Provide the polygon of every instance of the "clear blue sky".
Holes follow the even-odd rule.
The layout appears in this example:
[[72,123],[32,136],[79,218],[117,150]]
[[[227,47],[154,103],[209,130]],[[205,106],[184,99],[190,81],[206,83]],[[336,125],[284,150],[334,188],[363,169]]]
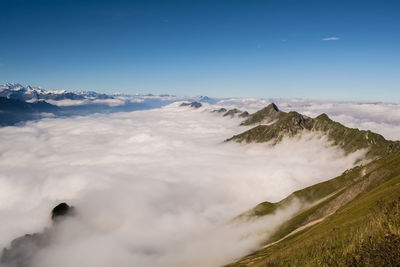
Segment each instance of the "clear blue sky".
[[101,92],[151,93],[168,93],[180,95],[196,95],[250,97],[293,97],[342,100],[400,101],[400,1],[369,0],[355,1],[350,0],[286,1],[265,0],[261,1],[96,1],[34,1],[0,0],[0,83],[11,82],[41,86],[48,89],[93,90]]

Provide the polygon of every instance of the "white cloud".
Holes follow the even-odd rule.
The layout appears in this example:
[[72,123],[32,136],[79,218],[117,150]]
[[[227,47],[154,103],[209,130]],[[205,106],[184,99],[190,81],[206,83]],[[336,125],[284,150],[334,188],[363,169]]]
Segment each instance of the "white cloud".
[[223,140],[246,129],[238,126],[240,120],[228,118],[206,111],[217,106],[196,109],[179,107],[179,102],[160,109],[60,119],[46,119],[28,123],[23,127],[5,127],[0,129],[0,214],[3,223],[0,229],[0,246],[5,247],[13,238],[40,230],[49,224],[48,212],[59,202],[65,201],[77,208],[79,216],[64,223],[55,237],[54,245],[42,251],[35,259],[35,266],[212,266],[221,265],[245,254],[259,245],[259,241],[283,220],[291,216],[298,208],[296,202],[290,207],[260,221],[249,224],[233,226],[227,224],[230,219],[262,201],[278,201],[297,189],[334,177],[353,165],[354,161],[360,154],[344,157],[341,151],[328,145],[325,140],[307,134],[297,139],[286,140],[275,148],[264,144],[242,145],[235,143],[222,143]]
[[[123,105],[126,103],[126,100],[122,98],[111,98],[109,99],[94,99],[74,100],[69,99],[57,100],[53,100],[49,99],[45,101],[49,103],[58,106],[75,106],[91,104],[95,103],[96,104],[104,104],[109,106],[112,107]],[[133,102],[143,102],[143,100],[139,100],[133,99]],[[34,99],[31,102],[37,101]]]
[[[187,99],[187,97],[167,96],[143,96],[125,95],[127,96],[121,95],[114,95],[113,98],[105,99],[101,99],[89,98],[81,100],[70,100],[72,99],[54,100],[48,99],[45,101],[53,105],[62,106],[76,106],[92,104],[102,104],[107,105],[110,107],[115,107],[124,105],[130,103],[141,103],[155,101],[178,101]],[[27,102],[33,102],[37,101],[37,99],[33,99]]]
[[335,41],[340,40],[340,37],[326,37],[328,38],[324,38],[321,40],[328,41]]

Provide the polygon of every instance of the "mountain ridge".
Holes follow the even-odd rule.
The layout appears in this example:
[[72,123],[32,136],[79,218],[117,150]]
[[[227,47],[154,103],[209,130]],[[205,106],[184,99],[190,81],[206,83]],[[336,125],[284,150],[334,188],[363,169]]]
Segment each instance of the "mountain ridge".
[[[283,137],[293,137],[307,131],[327,136],[328,140],[333,145],[341,147],[347,154],[354,152],[361,149],[367,149],[367,158],[370,159],[387,155],[388,154],[400,151],[400,141],[394,141],[386,140],[382,135],[366,130],[360,130],[356,128],[350,128],[332,120],[324,113],[314,118],[303,115],[295,111],[285,112],[279,111],[276,105],[272,103],[265,108],[250,115],[248,119],[241,123],[241,125],[249,125],[260,124],[252,128],[230,138],[225,142],[233,141],[241,143],[255,143],[270,142],[274,145],[282,141]],[[265,121],[273,122],[266,125],[260,123]]]

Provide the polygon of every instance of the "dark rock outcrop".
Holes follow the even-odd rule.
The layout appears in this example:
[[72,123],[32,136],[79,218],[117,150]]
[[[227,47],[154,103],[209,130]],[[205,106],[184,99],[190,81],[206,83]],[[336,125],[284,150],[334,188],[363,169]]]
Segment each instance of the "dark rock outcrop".
[[228,111],[223,115],[225,117],[227,116],[234,117],[236,114],[241,113],[243,112],[235,108],[233,109],[232,109]]
[[216,113],[224,113],[228,111],[224,108],[221,108],[217,110],[214,110],[211,112]]
[[52,218],[53,222],[57,222],[61,220],[66,216],[68,215],[72,215],[76,212],[75,211],[74,207],[70,206],[66,203],[60,203],[60,204],[53,208],[52,212],[51,213],[51,220]]
[[190,103],[183,103],[180,105],[181,107],[185,106],[189,106],[193,108],[199,108],[203,105],[201,103],[197,102],[192,102]]
[[67,217],[75,214],[75,208],[65,203],[61,203],[53,209],[51,213],[51,217],[53,224],[50,228],[46,228],[40,233],[27,234],[23,236],[17,238],[13,240],[8,248],[4,248],[0,257],[0,262],[1,266],[14,267],[29,267],[31,264],[32,258],[42,249],[50,245],[50,243],[52,236],[56,230],[56,227],[58,223]]
[[225,108],[219,108],[221,109],[216,109],[210,112],[215,113],[223,113],[223,117],[227,117],[228,116],[232,118],[236,116],[240,117],[241,118],[246,118],[251,115],[246,111],[242,111],[236,108],[228,110]]

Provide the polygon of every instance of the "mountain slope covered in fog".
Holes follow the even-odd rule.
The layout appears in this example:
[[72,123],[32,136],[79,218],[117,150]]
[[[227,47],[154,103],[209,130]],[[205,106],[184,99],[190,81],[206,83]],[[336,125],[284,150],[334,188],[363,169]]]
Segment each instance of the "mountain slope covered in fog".
[[400,157],[398,141],[389,141],[375,133],[348,128],[329,119],[327,115],[323,114],[313,119],[295,112],[286,113],[279,111],[276,105],[272,104],[266,108],[253,114],[242,125],[259,124],[263,121],[269,122],[275,119],[273,123],[266,125],[259,125],[227,140],[229,141],[246,142],[271,142],[276,145],[286,136],[294,137],[304,131],[310,131],[327,136],[333,145],[340,146],[347,152],[363,149],[367,149],[366,157],[368,164],[362,164],[344,172],[342,175],[327,181],[297,191],[277,203],[263,202],[235,218],[236,221],[251,221],[275,214],[278,210],[289,206],[295,199],[303,203],[315,203],[311,206],[303,205],[295,216],[286,221],[263,242],[264,247],[228,266],[285,266],[314,265],[341,266],[345,265],[360,266],[395,266],[400,260],[400,250],[398,245],[400,241]]
[[25,122],[50,117],[84,116],[96,113],[107,113],[124,112],[138,110],[143,110],[157,108],[167,105],[178,100],[188,99],[203,102],[214,102],[217,101],[206,96],[192,97],[180,97],[166,94],[158,95],[147,94],[143,95],[113,94],[107,94],[90,91],[47,90],[39,87],[29,85],[25,86],[18,83],[7,83],[0,86],[0,126],[22,125]]

